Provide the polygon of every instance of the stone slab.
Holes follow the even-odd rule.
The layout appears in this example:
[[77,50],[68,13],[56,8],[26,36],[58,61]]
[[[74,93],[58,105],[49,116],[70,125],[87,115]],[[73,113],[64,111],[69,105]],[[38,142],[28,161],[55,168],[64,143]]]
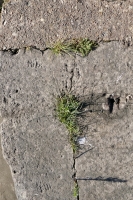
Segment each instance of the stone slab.
[[0,37],[0,49],[7,49],[11,48],[13,49],[25,47],[30,46],[34,46],[42,50],[50,46],[57,41],[66,39],[75,38],[86,37],[92,40],[102,41],[117,40],[124,41],[128,45],[132,45],[133,27],[132,19],[133,17],[133,4],[132,0],[118,0],[114,1],[98,0],[50,0],[31,0],[29,1],[25,0],[21,1],[12,0],[3,6],[2,13],[2,33]]
[[[9,199],[14,200],[18,199],[16,197],[14,185],[11,174],[11,170],[10,170],[9,166],[3,156],[3,152],[1,142],[1,134],[0,136],[0,200],[5,200]],[[4,123],[4,118],[0,117],[0,132],[1,130],[1,124]],[[1,55],[1,51],[0,53]],[[2,96],[1,97],[2,99]]]
[[[75,163],[76,163],[75,167],[77,171],[76,176],[78,180],[79,188],[80,188],[79,199],[99,200],[104,199],[123,200],[127,199],[132,200],[133,196],[133,189],[132,191],[133,183],[132,169],[133,157],[133,125],[132,121],[133,113],[133,99],[126,103],[126,97],[128,94],[132,95],[133,85],[132,73],[133,73],[132,67],[133,63],[132,48],[126,48],[114,42],[102,46],[88,56],[87,59],[82,61],[77,56],[76,62],[80,76],[79,75],[78,84],[74,75],[73,86],[79,94],[83,94],[80,98],[86,103],[86,107],[83,110],[82,116],[78,119],[81,126],[81,132],[86,137],[86,141],[85,145],[82,145],[81,149]],[[103,109],[103,103],[107,101],[107,98],[105,94],[112,94],[120,96],[120,105],[119,110],[116,104],[114,106],[113,113],[109,114],[109,112]],[[88,180],[83,180],[87,178]]]
[[11,168],[15,186],[17,198],[19,200],[73,200],[72,191],[74,184],[72,179],[73,171],[73,155],[72,150],[68,142],[68,134],[66,129],[55,117],[55,112],[56,98],[60,90],[64,84],[63,80],[65,75],[62,65],[68,62],[68,58],[61,60],[53,57],[53,55],[48,50],[44,55],[39,51],[35,50],[29,51],[20,50],[17,55],[13,55],[8,52],[1,52],[1,70],[0,74],[1,84],[0,88],[1,96],[1,114],[5,121],[2,125],[2,129],[1,131],[4,156]]
[[[117,42],[103,43],[95,50],[91,52],[87,57],[83,58],[79,56],[59,55],[58,56],[47,50],[43,52],[33,49],[20,49],[17,54],[7,51],[1,51],[0,91],[1,93],[0,106],[1,115],[5,120],[1,130],[4,156],[11,168],[18,200],[53,200],[57,199],[64,200],[73,199],[72,194],[73,182],[72,178],[73,172],[72,168],[73,164],[73,156],[71,148],[68,142],[68,135],[67,131],[63,125],[59,123],[55,115],[55,110],[56,97],[63,91],[76,95],[84,103],[82,114],[78,119],[80,124],[81,132],[86,138],[87,143],[82,148],[77,156],[75,164],[76,174],[76,178],[82,179],[88,177],[92,180],[85,181],[83,180],[78,180],[79,188],[79,199],[109,199],[132,200],[133,189],[132,188],[132,178],[133,146],[132,142],[133,138],[132,133],[133,126],[132,121],[133,110],[132,101],[126,102],[126,95],[133,95],[133,71],[132,67],[133,63],[133,47],[129,47]],[[120,95],[120,110],[115,103],[112,114],[103,109],[103,104],[107,99],[108,94]],[[78,156],[92,146],[91,150],[80,156]]]

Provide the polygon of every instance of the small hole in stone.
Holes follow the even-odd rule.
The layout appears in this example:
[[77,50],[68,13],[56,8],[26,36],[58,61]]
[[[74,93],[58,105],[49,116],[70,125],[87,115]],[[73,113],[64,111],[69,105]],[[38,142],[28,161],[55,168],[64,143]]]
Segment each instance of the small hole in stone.
[[102,97],[103,95],[103,97],[106,96],[106,93],[103,93]]
[[15,174],[16,172],[14,169],[13,173]]
[[4,104],[5,103],[7,102],[7,101],[5,97],[3,99]]
[[18,90],[14,91],[17,93],[18,93]]

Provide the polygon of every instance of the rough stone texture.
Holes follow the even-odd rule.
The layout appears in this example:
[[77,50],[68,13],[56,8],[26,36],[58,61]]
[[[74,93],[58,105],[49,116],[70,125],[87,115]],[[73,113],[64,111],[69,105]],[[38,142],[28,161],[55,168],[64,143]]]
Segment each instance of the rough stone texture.
[[[132,94],[133,89],[132,68],[133,59],[132,52],[132,48],[125,48],[115,42],[99,47],[94,53],[90,54],[86,60],[81,61],[78,57],[76,61],[79,71],[80,76],[77,84],[75,80],[75,86],[73,85],[77,92],[83,95],[81,99],[89,104],[88,105],[84,110],[92,110],[92,112],[83,113],[83,116],[79,118],[79,121],[82,126],[83,133],[86,137],[87,141],[86,144],[80,153],[82,153],[88,149],[91,149],[91,150],[76,159],[76,163],[75,167],[77,171],[76,176],[79,179],[89,178],[91,180],[79,180],[78,182],[80,190],[79,199],[91,200],[95,199],[99,200],[103,199],[107,200],[111,199],[115,200],[119,199],[124,200],[126,199],[131,200],[133,199],[133,178],[132,173],[133,151],[133,126],[132,122],[133,112],[133,100],[124,105],[125,98],[127,94]],[[107,98],[102,96],[105,93],[112,94],[112,93],[120,95],[120,111],[115,104],[113,113],[109,115],[107,111],[101,112],[102,108],[102,104]],[[90,144],[92,145],[92,149],[89,145]],[[91,103],[95,104],[89,106]]]
[[[1,134],[0,137],[0,200],[14,200],[18,199],[16,198],[14,185],[11,174],[11,170],[10,170],[9,166],[6,161],[3,157],[3,154],[1,142]],[[1,116],[0,119],[0,128],[1,130],[1,125],[4,121],[4,120]],[[0,93],[1,94],[2,90]],[[1,55],[1,51],[0,53]],[[2,96],[1,97],[2,99]]]
[[[77,95],[81,101],[85,102],[82,115],[78,119],[80,126],[82,135],[85,135],[86,141],[76,158],[75,165],[77,179],[83,179],[87,178],[90,180],[78,180],[79,190],[79,200],[133,200],[133,178],[132,173],[133,151],[132,121],[133,113],[133,100],[125,103],[125,98],[127,94],[133,95],[133,71],[132,67],[133,63],[133,48],[124,46],[116,42],[101,44],[96,51],[90,53],[88,57],[82,58],[78,56],[74,57],[69,57],[68,55],[56,57],[49,51],[45,51],[43,55],[40,51],[32,49],[28,51],[24,49],[19,50],[18,54],[14,54],[8,51],[0,52],[0,91],[1,95],[0,104],[0,109],[1,115],[4,120],[1,131],[4,156],[10,166],[12,173],[18,200],[73,200],[72,194],[73,182],[72,177],[73,173],[73,156],[71,148],[68,142],[67,131],[63,125],[59,123],[55,116],[55,99],[63,90]],[[21,1],[11,0],[9,3],[3,6],[0,27],[0,49],[14,49],[32,46],[42,50],[49,46],[52,43],[60,39],[86,37],[98,41],[121,40],[129,46],[132,45],[133,23],[132,24],[133,12],[133,0],[72,0],[54,0],[50,1],[46,0],[25,0]],[[109,114],[103,107],[108,95],[113,93],[120,97],[120,110],[114,103],[113,113]],[[0,197],[14,200],[14,197],[4,193]],[[1,190],[5,191],[5,186],[9,190],[7,186],[1,185]]]
[[132,21],[133,15],[133,0],[118,0],[114,1],[98,0],[52,0],[32,0],[28,1],[26,0],[20,1],[12,0],[4,6],[2,12],[2,31],[1,38],[0,49],[21,48],[27,46],[35,46],[40,49],[44,49],[52,43],[60,39],[83,37],[87,37],[93,40],[103,41],[114,40],[120,40],[132,45],[133,25]]
[[64,72],[65,63],[69,63],[68,58],[61,60],[61,56],[59,59],[54,58],[50,51],[46,51],[43,56],[40,51],[34,50],[25,52],[21,49],[17,55],[12,55],[7,52],[2,52],[1,55],[0,77],[1,85],[0,91],[2,92],[1,97],[1,114],[5,121],[2,127],[2,141],[4,156],[11,167],[13,176],[18,200],[73,200],[72,194],[73,184],[72,176],[73,174],[73,154],[70,146],[68,142],[68,134],[64,126],[55,119],[55,115],[54,108],[55,110],[56,97],[59,93],[60,89],[64,88],[65,73]]
[[[92,180],[78,180],[79,188],[79,200],[91,200],[95,199],[102,200],[118,200],[133,199],[133,184],[132,173],[133,151],[133,138],[132,133],[133,127],[132,123],[133,109],[133,100],[125,102],[127,94],[133,95],[133,47],[127,47],[117,42],[102,43],[96,50],[91,52],[86,58],[64,55],[55,56],[48,50],[42,54],[40,51],[32,49],[28,51],[24,49],[14,55],[9,52],[1,52],[0,88],[1,94],[1,115],[5,120],[2,129],[2,143],[5,157],[11,167],[18,200],[72,200],[72,195],[71,191],[73,186],[72,174],[73,158],[72,151],[68,142],[67,133],[65,128],[55,117],[55,104],[56,96],[60,94],[62,90],[76,95],[85,103],[83,109],[82,115],[78,118],[81,128],[82,134],[86,136],[87,141],[78,154],[75,162],[76,178],[81,179],[88,177]],[[112,115],[102,108],[102,104],[107,100],[107,95],[113,93],[120,96],[120,110],[115,104]],[[79,155],[90,148],[89,144],[92,144],[92,149],[81,156]]]

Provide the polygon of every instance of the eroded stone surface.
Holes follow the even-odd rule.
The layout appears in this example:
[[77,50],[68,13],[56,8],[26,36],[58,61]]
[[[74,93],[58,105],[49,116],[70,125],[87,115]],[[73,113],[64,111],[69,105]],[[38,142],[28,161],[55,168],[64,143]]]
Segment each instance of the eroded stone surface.
[[107,41],[112,40],[124,40],[128,45],[132,44],[133,26],[132,22],[133,14],[133,4],[132,0],[128,0],[124,1],[120,0],[113,1],[91,0],[50,0],[34,0],[26,1],[28,0],[19,1],[13,0],[3,6],[2,15],[2,30],[0,46],[1,49],[17,48],[21,48],[27,46],[35,46],[40,49],[44,49],[52,43],[56,42],[57,40],[62,39],[86,37],[92,40],[96,40],[100,41],[103,40]]
[[[133,51],[132,47],[127,47],[117,42],[103,43],[94,51],[93,51],[85,58],[78,56],[61,55],[57,56],[48,51],[43,54],[39,51],[33,49],[28,51],[20,50],[17,54],[13,55],[8,52],[2,52],[1,59],[1,69],[0,73],[1,89],[1,114],[5,119],[2,129],[2,141],[5,157],[11,167],[15,184],[17,196],[19,200],[40,199],[53,200],[57,199],[64,200],[73,199],[71,191],[73,186],[72,174],[73,156],[71,148],[68,142],[67,132],[64,126],[59,123],[55,116],[55,107],[56,97],[63,91],[71,93],[77,96],[84,102],[88,103],[84,109],[88,109],[78,119],[82,128],[82,134],[85,135],[87,142],[80,153],[86,150],[92,146],[91,150],[76,159],[76,178],[84,178],[88,177],[92,180],[84,181],[78,180],[79,188],[79,199],[113,199],[132,200],[132,163],[133,159],[132,130],[132,117],[133,113],[132,100],[119,109],[114,108],[113,113],[109,114],[107,110],[102,110],[102,104],[106,99],[106,94],[119,94],[121,99],[121,103],[125,101],[128,94],[132,95],[133,87],[133,72],[132,68],[133,58]],[[90,101],[95,104],[89,105]]]
[[60,60],[62,58],[56,59],[48,50],[43,57],[40,51],[27,51],[25,54],[22,49],[18,54],[13,56],[8,53],[3,53],[1,57],[1,90],[2,94],[1,103],[1,114],[6,119],[2,127],[2,141],[5,157],[11,167],[16,189],[16,195],[19,200],[30,200],[28,199],[37,200],[54,200],[52,199],[63,200],[73,199],[72,195],[73,183],[72,177],[73,173],[73,156],[71,148],[68,142],[68,136],[65,127],[58,122],[55,118],[55,112],[54,112],[57,94],[58,95],[60,90],[64,85],[64,78],[65,74],[63,70],[64,63],[68,63],[68,58]]
[[[124,105],[124,101],[126,101],[126,94],[132,94],[133,89],[132,87],[133,83],[132,76],[132,51],[130,48],[126,49],[116,43],[111,43],[102,47],[97,49],[95,53],[90,54],[84,64],[80,64],[80,75],[84,71],[84,75],[80,77],[80,81],[78,81],[78,87],[74,87],[79,91],[84,91],[82,101],[88,103],[86,107],[87,112],[83,113],[83,116],[79,118],[79,121],[82,126],[83,135],[85,135],[87,141],[80,153],[84,153],[87,149],[92,149],[76,159],[76,168],[77,172],[76,177],[79,179],[91,179],[89,180],[78,180],[80,191],[79,195],[80,199],[91,199],[89,200],[98,199],[98,200],[105,199],[112,199],[116,200],[119,199],[123,200],[126,199],[130,200],[133,198],[132,191],[133,177],[132,179],[133,146],[133,137],[132,133],[133,127],[132,121],[133,113],[133,103],[132,99],[128,103]],[[114,109],[112,114],[108,114],[108,111],[104,111],[102,108],[102,103],[106,100],[105,94],[108,93],[112,94],[115,93],[120,94],[120,106],[119,110],[115,104]],[[77,64],[79,67],[79,60]]]

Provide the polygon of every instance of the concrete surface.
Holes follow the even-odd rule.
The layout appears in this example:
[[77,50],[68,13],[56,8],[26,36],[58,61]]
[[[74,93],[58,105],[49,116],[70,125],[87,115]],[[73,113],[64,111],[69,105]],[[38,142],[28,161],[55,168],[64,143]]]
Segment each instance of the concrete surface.
[[[72,151],[68,141],[68,133],[64,126],[57,121],[55,111],[56,97],[63,91],[75,94],[84,104],[82,114],[78,119],[80,126],[82,135],[86,136],[86,143],[79,152],[75,161],[76,179],[77,177],[79,188],[79,200],[85,199],[112,200],[118,200],[133,199],[133,184],[132,173],[133,151],[133,138],[132,133],[133,127],[132,123],[133,107],[133,100],[126,102],[126,96],[133,93],[133,72],[132,68],[133,62],[133,47],[128,47],[117,42],[103,43],[94,51],[93,51],[85,58],[78,56],[61,55],[57,56],[48,50],[43,53],[35,49],[28,50],[20,49],[16,55],[9,52],[1,52],[1,69],[0,73],[1,90],[1,99],[0,106],[1,115],[5,120],[2,126],[2,143],[4,152],[4,156],[11,168],[17,196],[18,200],[57,200],[73,200],[72,193],[73,183],[72,176],[74,172],[72,168],[74,163]],[[114,103],[113,113],[109,114],[107,110],[103,110],[102,104],[107,101],[107,97],[110,93],[120,97],[120,110]],[[90,180],[80,180],[86,178]],[[92,150],[87,152],[88,148]]]
[[133,25],[132,21],[133,15],[133,0],[127,0],[124,1],[120,0],[113,1],[99,0],[50,0],[32,0],[28,1],[26,0],[20,1],[12,0],[3,6],[2,15],[2,29],[3,31],[1,37],[0,49],[19,48],[30,46],[35,46],[40,49],[44,49],[52,43],[58,40],[63,39],[85,37],[89,38],[93,40],[101,41],[118,40],[122,41],[128,45],[132,45]]

